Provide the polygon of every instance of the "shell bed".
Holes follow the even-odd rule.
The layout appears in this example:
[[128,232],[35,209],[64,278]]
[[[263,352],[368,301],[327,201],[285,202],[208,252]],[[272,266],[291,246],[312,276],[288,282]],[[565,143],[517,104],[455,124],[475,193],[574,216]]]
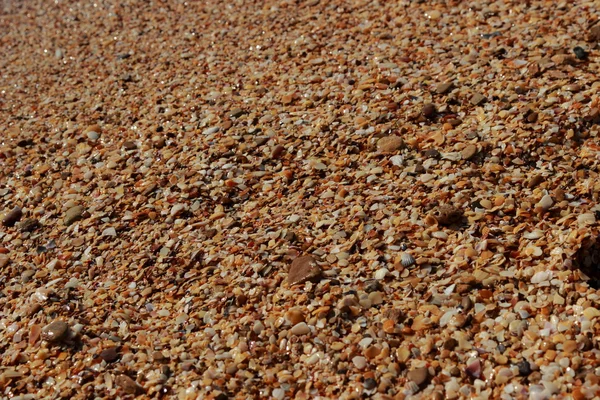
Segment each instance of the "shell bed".
[[600,397],[600,241],[599,237],[600,11],[597,1],[423,1],[393,0],[137,1],[5,0],[0,2],[0,397],[4,399],[448,399],[591,399]]

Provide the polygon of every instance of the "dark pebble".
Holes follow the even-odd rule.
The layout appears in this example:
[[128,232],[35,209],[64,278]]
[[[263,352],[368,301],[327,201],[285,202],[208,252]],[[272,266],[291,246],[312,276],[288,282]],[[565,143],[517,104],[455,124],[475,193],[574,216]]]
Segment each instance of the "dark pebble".
[[364,384],[365,389],[370,390],[374,389],[377,385],[377,382],[372,378],[368,378],[364,381],[363,386]]
[[363,289],[368,293],[379,291],[382,289],[381,283],[377,280],[375,279],[371,279],[373,280],[367,280],[364,284],[364,285]]
[[245,111],[239,108],[238,108],[231,110],[229,114],[230,118],[237,118],[245,114]]
[[588,52],[583,49],[582,47],[578,46],[573,49],[573,51],[578,60],[586,60],[588,57]]
[[137,146],[135,142],[131,141],[127,141],[125,142],[124,142],[123,146],[125,150],[133,150],[137,149]]
[[113,346],[105,349],[100,352],[100,356],[103,360],[107,362],[107,363],[112,362],[118,359],[119,355],[116,347]]
[[443,347],[446,350],[453,351],[458,345],[457,339],[451,338],[449,339],[448,339],[444,342]]
[[17,206],[17,207],[13,208],[11,211],[6,214],[3,220],[3,225],[7,227],[11,227],[15,225],[21,218],[23,214],[21,208]]
[[526,360],[523,360],[517,363],[517,367],[521,376],[529,376],[532,372],[530,363]]
[[40,225],[38,220],[34,218],[28,218],[21,222],[19,227],[20,227],[21,232],[31,232],[38,228]]
[[423,116],[429,119],[431,119],[435,116],[437,112],[436,108],[433,104],[429,103],[424,105],[421,112]]
[[424,151],[423,155],[428,158],[432,158],[436,159],[440,158],[440,152],[437,150],[433,149],[429,149],[425,151]]

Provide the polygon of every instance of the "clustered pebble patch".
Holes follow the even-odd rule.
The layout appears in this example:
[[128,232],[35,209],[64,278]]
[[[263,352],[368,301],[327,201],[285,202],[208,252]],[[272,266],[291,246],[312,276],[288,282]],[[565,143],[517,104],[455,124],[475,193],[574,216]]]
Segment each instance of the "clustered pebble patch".
[[9,398],[256,398],[418,398],[589,399],[600,394],[599,335],[600,246],[597,225],[600,182],[598,178],[600,105],[598,91],[600,25],[597,4],[591,1],[270,1],[125,1],[89,2],[32,0],[0,3],[0,214],[0,393]]

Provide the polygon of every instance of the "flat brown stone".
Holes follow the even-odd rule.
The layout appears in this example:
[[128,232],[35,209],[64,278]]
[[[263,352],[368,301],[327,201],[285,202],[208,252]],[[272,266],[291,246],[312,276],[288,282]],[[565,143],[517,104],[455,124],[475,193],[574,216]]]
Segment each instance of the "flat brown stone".
[[470,103],[475,106],[478,106],[482,104],[486,101],[486,97],[478,93],[475,93],[470,99]]
[[475,156],[477,152],[477,146],[473,144],[469,144],[461,151],[461,155],[463,160],[468,160]]
[[389,153],[394,152],[401,148],[405,146],[403,139],[398,136],[385,136],[387,137],[380,138],[377,143],[377,148],[380,152],[385,153]]
[[422,388],[424,386],[429,382],[430,376],[428,369],[428,368],[424,367],[423,368],[419,368],[409,371],[407,375],[407,378],[413,382],[418,386]]
[[141,388],[133,379],[126,375],[121,374],[116,377],[115,381],[116,385],[120,387],[125,392],[129,394],[136,394],[140,392]]
[[436,89],[436,93],[439,94],[444,94],[450,91],[453,87],[453,83],[451,82],[447,82],[437,85]]
[[309,280],[316,278],[320,276],[322,272],[315,259],[311,256],[302,256],[297,258],[291,263],[288,274],[287,281],[292,285],[303,283]]
[[2,224],[7,227],[11,227],[15,225],[21,218],[23,214],[21,208],[17,206],[7,213],[3,219]]
[[63,321],[57,320],[44,327],[42,331],[42,335],[43,339],[52,342],[56,342],[61,340],[65,337],[67,333],[69,328],[67,323]]

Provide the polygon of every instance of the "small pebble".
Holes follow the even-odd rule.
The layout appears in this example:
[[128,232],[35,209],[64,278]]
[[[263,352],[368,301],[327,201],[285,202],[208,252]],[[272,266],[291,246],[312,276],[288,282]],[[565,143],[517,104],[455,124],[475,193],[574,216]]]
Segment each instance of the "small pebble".
[[229,114],[230,118],[238,118],[246,113],[245,112],[245,111],[240,108],[236,108],[232,110],[231,110]]
[[98,132],[94,131],[88,131],[86,134],[89,140],[95,141],[99,139],[100,135]]
[[63,339],[66,335],[68,331],[69,327],[67,323],[61,320],[57,320],[44,327],[42,330],[42,338],[50,342],[57,342]]
[[545,211],[551,208],[554,203],[554,202],[551,196],[550,195],[547,195],[543,196],[537,205],[539,207]]
[[590,42],[600,42],[600,23],[593,26],[592,26],[588,32],[587,39]]
[[477,146],[473,144],[469,144],[461,151],[461,155],[463,160],[470,160],[477,152]]
[[434,217],[440,225],[451,225],[460,221],[463,215],[463,211],[455,206],[449,205],[442,205],[433,210],[433,215]]
[[310,333],[310,328],[305,322],[301,322],[294,325],[291,329],[291,333],[294,335],[298,336],[305,335],[309,333]]
[[482,104],[486,101],[486,97],[478,93],[476,93],[471,97],[470,102],[471,104],[475,106],[478,106]]
[[113,227],[109,227],[105,229],[104,229],[102,233],[102,236],[108,236],[112,237],[116,236],[116,229]]
[[130,394],[138,394],[141,388],[133,379],[126,375],[121,374],[116,377],[115,381],[116,385],[120,387],[125,393]]
[[278,159],[282,156],[285,151],[285,147],[281,145],[276,145],[271,154],[271,158],[274,159]]
[[9,263],[10,259],[8,255],[4,254],[0,254],[0,269],[3,268]]
[[313,256],[302,256],[297,258],[291,263],[288,274],[287,281],[292,285],[300,284],[313,279],[317,278],[321,275],[322,271]]
[[297,309],[291,309],[286,313],[286,317],[294,326],[302,322],[304,322],[305,318],[304,313],[301,311]]
[[526,360],[522,360],[516,364],[520,375],[523,376],[528,376],[530,375],[532,371],[530,363]]
[[28,218],[24,220],[19,224],[19,228],[21,232],[31,232],[38,228],[40,226],[39,221],[38,219],[34,218]]
[[432,103],[427,103],[422,107],[421,114],[425,117],[429,119],[431,119],[436,116],[437,111],[435,105],[431,104]]
[[588,52],[583,49],[582,47],[578,46],[573,49],[573,51],[578,60],[586,60],[588,57]]
[[118,359],[119,357],[118,350],[117,352],[117,347],[112,346],[105,349],[100,352],[100,358],[108,363],[112,362]]
[[366,390],[371,390],[376,388],[377,386],[377,382],[372,378],[368,378],[364,381],[363,385]]
[[354,356],[352,360],[353,363],[357,369],[361,370],[365,368],[367,364],[367,360],[365,357],[361,356]]
[[450,351],[454,350],[458,345],[458,341],[457,340],[453,338],[448,338],[443,344],[443,348]]
[[81,206],[74,206],[67,210],[65,214],[64,220],[64,224],[68,226],[81,219],[84,211],[85,209]]
[[419,368],[409,371],[407,374],[407,378],[413,382],[418,386],[422,388],[423,386],[427,384],[430,378],[430,374],[429,373],[428,368],[424,367],[420,368]]
[[7,227],[11,227],[15,225],[21,218],[23,214],[22,210],[20,207],[16,206],[4,216],[2,223],[3,225]]
[[398,136],[385,136],[387,137],[380,138],[377,143],[377,148],[379,152],[384,153],[391,153],[396,151],[405,146],[403,139]]
[[128,151],[137,149],[137,146],[135,142],[133,141],[127,141],[123,143],[123,148]]
[[453,83],[451,82],[440,83],[436,88],[436,93],[439,94],[444,94],[451,90],[453,87]]

